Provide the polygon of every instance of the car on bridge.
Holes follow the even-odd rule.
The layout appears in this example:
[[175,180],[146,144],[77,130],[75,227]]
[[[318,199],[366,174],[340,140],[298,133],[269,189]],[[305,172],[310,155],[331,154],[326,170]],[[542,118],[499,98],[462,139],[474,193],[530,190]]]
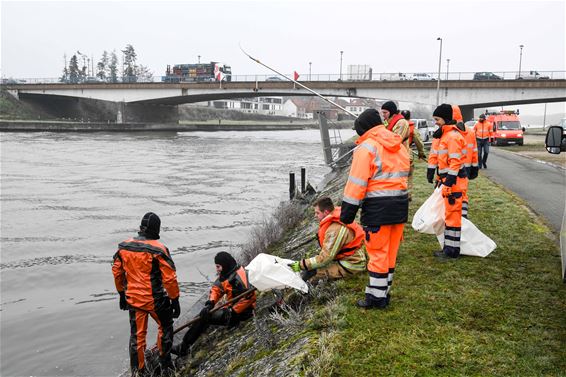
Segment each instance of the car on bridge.
[[520,79],[539,80],[547,80],[551,77],[542,75],[536,71],[527,71],[529,72],[518,74],[516,75],[516,79]]
[[491,72],[478,72],[474,74],[473,79],[474,80],[503,80],[503,78]]
[[427,73],[414,73],[412,74],[407,74],[405,78],[405,80],[420,81],[432,81],[436,80],[436,79]]

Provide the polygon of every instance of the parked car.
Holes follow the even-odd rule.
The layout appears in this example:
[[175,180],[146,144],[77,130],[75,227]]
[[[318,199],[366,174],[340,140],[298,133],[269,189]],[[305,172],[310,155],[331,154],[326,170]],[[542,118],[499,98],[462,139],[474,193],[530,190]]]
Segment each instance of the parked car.
[[466,127],[467,127],[472,130],[474,130],[476,122],[478,121],[476,120],[469,120],[464,123]]
[[436,80],[436,79],[427,73],[415,73],[413,74],[408,74],[406,78],[406,80],[421,81],[427,81]]
[[546,79],[550,79],[550,77],[548,76],[544,76],[540,74],[536,71],[530,71],[523,73],[523,71],[520,75],[518,74],[516,75],[516,79],[528,79],[533,80],[542,79],[540,80]]
[[429,141],[430,136],[428,132],[428,127],[427,120],[425,119],[411,119],[415,126],[415,129],[418,130],[418,131],[423,142],[425,142]]
[[269,77],[265,80],[268,81],[283,81],[280,77],[274,76],[270,77]]
[[478,72],[474,74],[473,80],[503,80],[503,78],[491,72]]

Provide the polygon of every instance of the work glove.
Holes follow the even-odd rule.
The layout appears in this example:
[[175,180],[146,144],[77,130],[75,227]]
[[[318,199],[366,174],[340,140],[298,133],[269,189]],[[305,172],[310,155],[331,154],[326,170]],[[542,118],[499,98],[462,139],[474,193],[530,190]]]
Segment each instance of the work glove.
[[452,188],[447,186],[442,186],[442,196],[445,198],[447,198],[450,205],[454,205],[455,203],[455,198],[452,191]]
[[203,308],[200,312],[199,315],[202,320],[206,321],[209,319],[210,313],[209,313],[212,309],[214,306],[214,302],[211,300],[207,300],[209,301],[206,301]]
[[427,181],[432,184],[434,179],[435,173],[436,168],[427,168]]
[[204,305],[206,307],[210,310],[213,308],[214,308],[215,302],[211,300],[207,300]]
[[177,318],[180,316],[181,310],[179,300],[179,298],[177,298],[171,300],[171,314],[172,318]]
[[127,310],[128,308],[128,306],[126,298],[125,291],[121,291],[123,292],[118,292],[120,296],[119,301],[119,306],[121,310]]
[[287,265],[295,272],[300,272],[301,268],[300,267],[300,262],[298,261],[294,261],[294,262]]
[[479,166],[471,166],[469,172],[469,179],[472,180],[478,177]]
[[443,180],[443,185],[446,186],[450,187],[456,184],[457,176],[449,174],[447,174],[447,175],[444,181]]

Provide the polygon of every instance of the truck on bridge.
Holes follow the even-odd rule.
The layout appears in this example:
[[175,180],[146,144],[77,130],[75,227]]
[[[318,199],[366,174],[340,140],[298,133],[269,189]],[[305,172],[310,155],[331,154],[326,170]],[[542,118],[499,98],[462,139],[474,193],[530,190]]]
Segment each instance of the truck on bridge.
[[199,82],[222,81],[231,81],[231,67],[227,65],[217,62],[211,62],[209,63],[187,64],[176,64],[172,67],[168,65],[164,76],[162,76],[162,82],[169,82],[173,83],[184,82]]

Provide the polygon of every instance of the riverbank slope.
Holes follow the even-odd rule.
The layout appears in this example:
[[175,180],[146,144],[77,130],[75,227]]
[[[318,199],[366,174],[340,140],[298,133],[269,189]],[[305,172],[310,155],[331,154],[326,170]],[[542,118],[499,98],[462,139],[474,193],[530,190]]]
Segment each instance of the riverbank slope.
[[[260,294],[256,317],[234,330],[214,329],[200,339],[180,376],[230,376],[261,375],[282,376],[467,375],[507,376],[512,375],[562,375],[566,370],[564,343],[566,336],[566,288],[561,282],[559,250],[555,236],[521,200],[481,175],[470,186],[470,219],[497,243],[498,247],[487,259],[464,257],[455,261],[439,262],[431,254],[440,247],[434,236],[417,233],[407,224],[397,264],[390,308],[385,310],[364,311],[355,307],[355,300],[363,297],[367,275],[340,281],[320,283],[307,295],[285,291],[283,306],[275,307],[273,293]],[[282,240],[269,248],[270,253],[293,259],[318,252],[315,240],[302,246],[318,229],[310,206],[305,209],[300,225],[285,234]],[[410,218],[431,192],[431,186],[425,180],[425,164],[417,163]],[[320,195],[328,195],[339,203],[348,173],[347,168],[335,172]]]

